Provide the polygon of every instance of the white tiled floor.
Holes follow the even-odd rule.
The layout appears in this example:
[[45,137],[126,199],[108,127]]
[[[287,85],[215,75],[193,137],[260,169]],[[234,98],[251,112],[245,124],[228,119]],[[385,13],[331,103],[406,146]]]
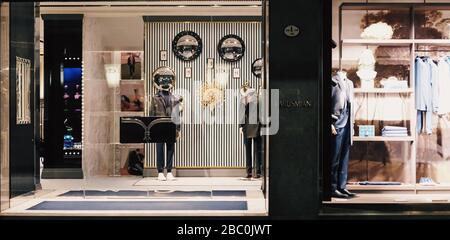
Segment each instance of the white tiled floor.
[[[41,183],[43,189],[35,192],[36,193],[17,197],[11,200],[11,208],[2,213],[2,215],[55,216],[263,216],[267,214],[266,201],[261,190],[262,181],[258,180],[247,180],[240,178],[214,178],[210,177],[190,178],[178,178],[172,182],[159,182],[154,178],[147,178],[128,176],[126,177],[95,177],[86,179],[72,180],[64,179],[42,180]],[[149,211],[39,211],[27,210],[28,208],[46,200],[56,201],[151,201],[240,201],[245,200],[248,204],[248,210],[244,211],[173,211],[169,210]],[[232,190],[246,190],[246,197],[219,197],[213,196],[205,198],[198,197],[192,198],[153,198],[131,197],[57,197],[61,194],[70,190],[168,190],[191,191]]]

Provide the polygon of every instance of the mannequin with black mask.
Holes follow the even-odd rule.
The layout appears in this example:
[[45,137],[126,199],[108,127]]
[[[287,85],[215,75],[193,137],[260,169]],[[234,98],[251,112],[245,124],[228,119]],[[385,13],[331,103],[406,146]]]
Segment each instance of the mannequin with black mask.
[[[171,117],[174,121],[176,125],[176,131],[177,139],[180,139],[180,130],[179,119],[173,119],[173,117],[178,117],[181,110],[182,98],[173,94],[172,90],[174,86],[175,78],[174,71],[167,67],[163,67],[155,71],[153,75],[154,86],[158,89],[157,93],[152,98],[150,106],[150,116],[165,117]],[[175,179],[172,173],[173,161],[175,147],[175,143],[156,143],[157,153],[157,159],[158,181],[171,181]],[[166,157],[164,157],[164,145],[166,148]],[[164,167],[167,171],[167,175],[164,177]],[[166,166],[164,166],[164,158],[166,161]]]
[[349,198],[357,196],[346,189],[347,181],[350,148],[352,144],[353,126],[354,117],[353,116],[352,106],[354,91],[353,82],[347,78],[347,72],[340,70],[332,77],[331,86],[332,91],[331,94],[331,120],[332,118],[331,131],[332,135],[331,144],[331,196],[335,198]]

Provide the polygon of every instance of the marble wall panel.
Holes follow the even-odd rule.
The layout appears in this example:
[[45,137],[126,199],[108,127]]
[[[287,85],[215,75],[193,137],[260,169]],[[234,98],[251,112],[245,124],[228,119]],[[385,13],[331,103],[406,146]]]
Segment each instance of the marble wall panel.
[[0,69],[0,143],[0,180],[1,184],[0,189],[0,211],[9,208],[9,183],[10,185],[9,176],[9,3],[1,3],[0,8],[1,13],[0,14],[1,17],[0,22],[1,26],[0,41],[0,52],[1,56]]
[[[120,116],[125,114],[120,112],[120,91],[118,87],[108,85],[106,78],[104,65],[114,63],[115,59],[115,51],[142,50],[143,46],[143,20],[140,18],[123,18],[125,19],[99,18],[85,16],[83,24],[83,65],[84,69],[83,90],[84,97],[83,114],[84,122],[83,133],[84,137],[83,142],[83,169],[86,177],[117,174],[120,166],[114,167],[114,160],[122,157],[115,157],[117,151],[115,151],[119,142],[119,122]],[[139,24],[130,24],[130,22],[141,23]],[[132,117],[139,114],[133,113]],[[130,29],[127,33],[127,28]]]

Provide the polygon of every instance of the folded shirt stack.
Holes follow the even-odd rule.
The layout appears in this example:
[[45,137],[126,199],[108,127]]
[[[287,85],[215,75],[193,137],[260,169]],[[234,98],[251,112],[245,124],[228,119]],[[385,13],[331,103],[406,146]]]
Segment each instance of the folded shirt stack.
[[421,177],[419,181],[419,184],[429,186],[433,186],[437,184],[431,179],[433,178],[425,177]]
[[408,131],[406,127],[392,126],[385,126],[382,130],[382,136],[387,137],[407,137],[408,135]]

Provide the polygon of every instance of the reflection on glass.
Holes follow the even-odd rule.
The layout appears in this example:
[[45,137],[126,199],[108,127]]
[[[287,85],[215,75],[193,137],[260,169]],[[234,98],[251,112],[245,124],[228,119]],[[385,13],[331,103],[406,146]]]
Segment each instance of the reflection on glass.
[[[359,39],[363,38],[380,40],[385,39],[407,39],[411,38],[411,14],[409,8],[400,9],[380,10],[344,10],[342,14],[342,37],[344,39]],[[338,18],[339,12],[335,11],[335,17]]]
[[426,10],[416,10],[414,14],[415,38],[418,39],[450,39],[450,11],[446,10],[434,9],[428,9]]
[[27,124],[31,123],[30,95],[31,63],[32,62],[28,59],[21,58],[16,56],[16,102],[17,106],[16,115],[16,124]]
[[121,77],[121,70],[120,72],[121,65],[119,64],[106,64],[104,65],[105,71],[106,79],[109,86],[111,87],[115,87],[119,86],[120,81]]

